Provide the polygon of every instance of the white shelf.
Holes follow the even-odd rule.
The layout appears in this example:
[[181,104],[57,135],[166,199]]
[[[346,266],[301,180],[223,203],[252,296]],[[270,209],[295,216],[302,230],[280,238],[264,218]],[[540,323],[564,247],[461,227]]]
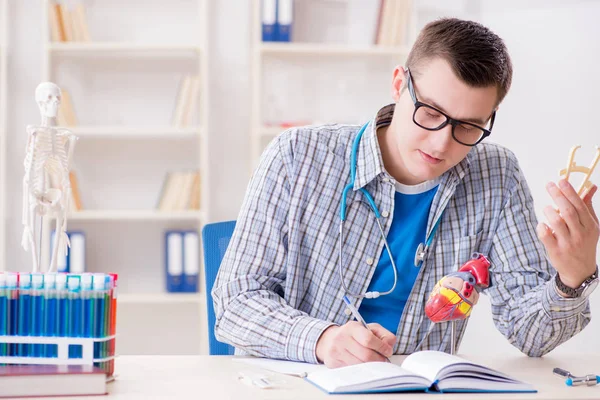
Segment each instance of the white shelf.
[[129,293],[120,293],[117,298],[119,303],[124,304],[171,304],[194,303],[201,305],[205,304],[205,295],[201,293]]
[[84,210],[70,213],[67,217],[69,221],[108,220],[145,221],[143,220],[205,220],[204,212],[196,210],[184,211],[171,211],[147,210]]
[[50,53],[79,54],[89,54],[96,56],[100,53],[123,53],[128,56],[135,54],[142,54],[155,53],[162,56],[170,56],[175,53],[189,52],[195,55],[201,52],[201,47],[196,45],[176,44],[133,43],[123,42],[49,42],[47,46]]
[[149,138],[147,137],[169,139],[196,138],[200,136],[201,132],[201,128],[196,126],[180,128],[169,126],[160,127],[148,126],[141,126],[137,127],[133,126],[78,126],[74,127],[65,127],[79,137],[92,138],[114,138],[118,139],[139,138]]
[[257,47],[260,52],[265,55],[283,55],[290,54],[309,55],[324,56],[328,55],[333,56],[339,56],[343,55],[350,56],[406,56],[410,50],[406,47],[392,47],[378,46],[366,47],[342,45],[338,44],[298,43],[291,42],[289,43],[277,43],[261,42]]

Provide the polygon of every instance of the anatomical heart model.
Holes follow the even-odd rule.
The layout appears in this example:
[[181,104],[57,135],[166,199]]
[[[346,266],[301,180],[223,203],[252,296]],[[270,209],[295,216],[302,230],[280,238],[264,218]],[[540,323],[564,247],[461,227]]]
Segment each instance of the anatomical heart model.
[[450,321],[452,324],[451,353],[455,354],[455,321],[465,319],[470,316],[473,306],[477,303],[479,296],[479,290],[489,287],[489,272],[490,262],[486,257],[478,253],[474,253],[471,259],[461,266],[458,271],[445,276],[436,284],[427,301],[425,307],[425,312],[431,321],[435,323]]
[[489,287],[489,270],[490,263],[485,256],[475,252],[472,258],[460,267],[458,271],[447,275],[438,282],[433,289],[427,302],[425,308],[426,315],[434,322],[438,322],[465,319],[470,315],[473,306],[477,303],[479,296],[478,290]]

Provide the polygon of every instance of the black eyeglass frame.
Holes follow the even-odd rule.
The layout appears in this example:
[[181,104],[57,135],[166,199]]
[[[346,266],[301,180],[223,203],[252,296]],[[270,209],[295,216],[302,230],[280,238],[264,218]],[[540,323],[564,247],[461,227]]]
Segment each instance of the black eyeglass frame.
[[[453,139],[459,143],[466,146],[472,147],[478,144],[487,137],[491,135],[491,131],[495,122],[496,111],[494,111],[490,117],[490,127],[487,129],[472,123],[455,119],[438,109],[425,103],[421,102],[417,99],[412,80],[411,74],[409,69],[406,70],[407,76],[407,82],[408,90],[415,106],[413,114],[413,122],[418,126],[429,131],[435,131],[443,129],[446,125],[450,124],[452,127],[452,131],[451,129]],[[435,128],[429,128],[419,124],[416,120],[416,116],[417,110],[422,107],[425,107],[433,110],[443,115],[446,119],[442,124]],[[466,125],[481,129],[484,133],[476,143],[470,144],[460,141],[455,134],[455,127],[458,125]]]

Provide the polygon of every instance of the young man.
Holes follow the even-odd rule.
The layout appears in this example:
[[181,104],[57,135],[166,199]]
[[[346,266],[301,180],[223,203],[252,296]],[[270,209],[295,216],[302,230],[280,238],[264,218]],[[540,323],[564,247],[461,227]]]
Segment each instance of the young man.
[[[475,251],[488,257],[491,262],[489,296],[496,326],[514,346],[530,356],[542,356],[580,331],[591,320],[587,297],[597,281],[596,251],[599,235],[598,221],[591,204],[595,186],[581,200],[568,182],[549,183],[547,189],[559,209],[549,206],[544,210],[548,223],[537,224],[532,197],[514,154],[501,146],[480,141],[490,134],[498,107],[511,85],[512,67],[505,45],[499,37],[478,23],[446,18],[428,24],[418,36],[404,67],[395,68],[390,92],[395,103],[382,108],[366,126],[330,125],[289,129],[270,143],[253,177],[212,293],[215,305],[217,338],[253,355],[323,363],[331,367],[384,359],[393,353],[404,354],[424,349],[450,350],[450,323],[432,324],[424,314],[425,303],[436,282],[468,260]],[[369,324],[369,330],[346,313],[345,294]],[[464,332],[466,320],[457,324],[459,341]],[[380,218],[376,216],[364,188],[371,196]],[[424,252],[417,251],[420,243],[429,243]],[[345,220],[340,232],[342,212]]]

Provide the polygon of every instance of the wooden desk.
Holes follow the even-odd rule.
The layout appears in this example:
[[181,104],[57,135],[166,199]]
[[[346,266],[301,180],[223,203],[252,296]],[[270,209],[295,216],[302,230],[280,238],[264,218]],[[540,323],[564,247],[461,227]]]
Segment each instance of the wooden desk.
[[[567,387],[562,379],[552,374],[552,368],[559,366],[576,374],[600,373],[600,356],[591,356],[587,359],[558,357],[529,358],[525,356],[513,357],[485,361],[482,357],[460,356],[483,363],[533,385],[538,390],[538,394],[443,394],[405,394],[351,395],[341,395],[329,396],[301,378],[291,377],[265,371],[256,367],[232,361],[231,356],[120,356],[116,362],[116,380],[109,384],[109,399],[145,399],[203,399],[207,400],[228,399],[240,400],[265,399],[367,399],[373,398],[378,400],[393,399],[499,399],[600,399],[600,385],[592,387]],[[249,386],[238,380],[238,372],[243,371],[259,371],[276,376],[285,382],[281,387],[274,389],[262,389]],[[96,400],[100,397],[88,397]]]

